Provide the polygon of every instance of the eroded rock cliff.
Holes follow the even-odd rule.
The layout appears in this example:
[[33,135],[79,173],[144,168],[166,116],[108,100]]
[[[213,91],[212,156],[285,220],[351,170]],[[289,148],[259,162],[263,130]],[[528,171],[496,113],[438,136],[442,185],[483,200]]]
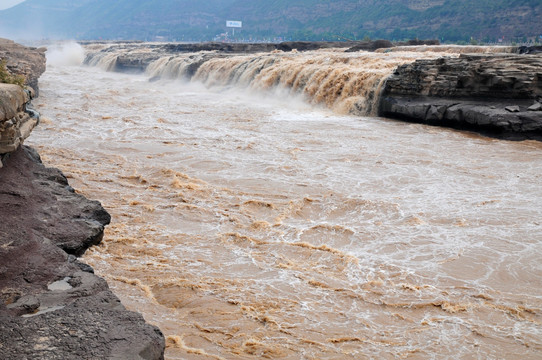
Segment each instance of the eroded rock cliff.
[[503,54],[477,55],[471,54],[453,58],[446,57],[434,60],[421,60],[399,67],[386,83],[381,100],[380,115],[431,124],[476,130],[508,138],[531,138],[542,139],[542,112],[537,105],[542,101],[542,58],[538,55],[521,55]]
[[33,96],[37,95],[39,91],[38,84],[38,79],[46,69],[45,49],[38,49],[19,45],[10,40],[0,39],[0,71],[3,79],[7,78],[16,82],[22,81],[19,85],[13,84],[0,83],[0,168],[2,164],[2,155],[16,150],[29,135],[39,120],[39,115],[31,107],[30,102]]
[[0,167],[2,167],[2,155],[16,150],[30,134],[31,132],[38,123],[39,119],[37,112],[33,111],[30,106],[30,91],[25,91],[20,85],[6,84],[0,84]]
[[31,87],[37,95],[39,94],[38,79],[45,72],[46,66],[45,56],[46,48],[41,48],[27,47],[16,43],[10,40],[0,38],[0,59],[5,60],[7,69],[11,74],[23,76],[25,80],[25,84]]

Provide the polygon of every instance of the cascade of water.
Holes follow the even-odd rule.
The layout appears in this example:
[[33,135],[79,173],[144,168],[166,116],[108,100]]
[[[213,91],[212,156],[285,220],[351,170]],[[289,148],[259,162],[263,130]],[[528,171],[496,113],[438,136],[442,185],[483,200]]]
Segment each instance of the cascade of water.
[[[242,87],[263,92],[278,90],[294,95],[300,95],[309,103],[323,105],[340,114],[375,115],[380,91],[385,80],[399,65],[414,61],[420,57],[435,58],[445,54],[450,56],[450,50],[446,48],[442,52],[434,51],[423,53],[410,52],[378,53],[361,52],[357,53],[347,53],[343,51],[327,50],[304,52],[276,52],[242,55],[223,54],[212,52],[166,54],[149,63],[145,73],[151,78],[181,79],[187,81],[203,83],[208,87]],[[150,51],[145,52],[140,48],[115,50],[107,49],[88,53],[86,63],[92,66],[98,66],[107,70],[114,70],[118,56],[137,53],[136,58],[142,59],[151,55]]]
[[91,54],[87,54],[85,58],[84,63],[90,66],[98,67],[106,71],[113,71],[115,67],[118,57],[121,51],[115,51],[113,52],[100,52]]

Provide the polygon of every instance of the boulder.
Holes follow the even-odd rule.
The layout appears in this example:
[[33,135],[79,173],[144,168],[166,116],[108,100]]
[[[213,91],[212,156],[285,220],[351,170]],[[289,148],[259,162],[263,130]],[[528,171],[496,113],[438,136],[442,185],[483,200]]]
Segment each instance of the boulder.
[[505,107],[505,110],[509,112],[520,112],[520,107],[516,105],[512,106],[509,106]]

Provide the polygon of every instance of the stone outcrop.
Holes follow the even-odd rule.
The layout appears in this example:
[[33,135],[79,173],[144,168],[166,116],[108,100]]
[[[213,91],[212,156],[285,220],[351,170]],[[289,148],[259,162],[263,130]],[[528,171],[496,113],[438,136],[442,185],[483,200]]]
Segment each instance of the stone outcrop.
[[[534,55],[509,55],[503,54],[481,55],[468,54],[453,58],[447,57],[434,60],[421,60],[399,67],[387,81],[382,94],[380,105],[380,115],[430,124],[465,129],[471,129],[506,138],[542,138],[542,112],[536,110],[538,102],[542,96],[542,57]],[[515,111],[509,111],[513,106]]]
[[39,118],[38,113],[31,109],[30,103],[31,91],[25,91],[20,85],[6,84],[0,84],[0,168],[2,164],[1,158],[3,154],[15,151],[30,134],[34,127],[38,124]]
[[75,255],[80,255],[90,246],[99,242],[103,235],[104,226],[109,223],[110,217],[98,202],[88,200],[74,191],[59,170],[46,168],[42,165],[37,153],[30,148],[23,146],[5,158],[4,168],[0,169],[0,279],[0,359],[163,359],[164,337],[157,328],[145,323],[141,315],[126,310],[109,289],[106,281],[94,275],[91,267],[78,261]]
[[10,40],[0,38],[0,59],[5,60],[7,69],[11,74],[24,76],[25,80],[25,84],[31,87],[38,96],[39,93],[38,80],[41,75],[46,70],[45,48],[41,48],[27,47],[16,43]]
[[377,40],[375,41],[371,41],[361,42],[346,50],[346,52],[368,51],[374,51],[381,48],[389,48],[394,47],[394,45],[391,41],[385,40]]
[[0,83],[0,168],[2,165],[2,154],[12,152],[16,150],[30,134],[33,129],[39,122],[39,114],[31,108],[30,102],[33,96],[37,96],[39,92],[38,83],[38,79],[45,70],[46,66],[45,49],[39,49],[27,47],[17,44],[10,40],[0,39],[0,60],[6,65],[6,69],[0,69],[0,71],[6,70],[10,76],[22,76],[27,87],[24,89],[18,85]]

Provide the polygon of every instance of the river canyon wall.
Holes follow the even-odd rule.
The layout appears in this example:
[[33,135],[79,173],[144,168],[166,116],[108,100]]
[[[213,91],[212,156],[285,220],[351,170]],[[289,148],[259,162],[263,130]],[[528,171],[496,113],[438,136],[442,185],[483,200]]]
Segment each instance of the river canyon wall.
[[141,315],[127,310],[110,290],[105,280],[95,276],[92,268],[77,259],[89,247],[102,241],[105,226],[110,222],[110,216],[99,202],[88,200],[70,187],[66,178],[59,170],[45,167],[36,151],[22,144],[39,121],[39,115],[31,107],[30,99],[38,93],[38,78],[45,70],[44,49],[27,48],[7,40],[0,40],[0,57],[6,65],[4,69],[10,78],[24,77],[26,88],[16,84],[0,84],[0,327],[0,358],[5,359],[94,359],[98,358],[133,359],[162,359],[165,345],[163,336],[157,328],[146,323]]

